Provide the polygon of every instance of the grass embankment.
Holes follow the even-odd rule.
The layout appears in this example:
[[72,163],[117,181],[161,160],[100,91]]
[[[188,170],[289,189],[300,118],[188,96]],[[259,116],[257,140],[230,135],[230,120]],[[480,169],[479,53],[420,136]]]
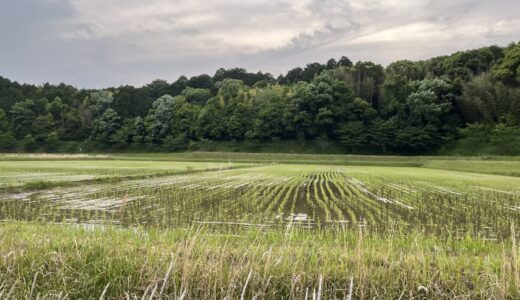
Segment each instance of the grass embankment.
[[44,153],[0,153],[0,161],[24,161],[29,160],[33,161],[44,160],[55,160],[53,161],[62,160],[109,160],[114,159],[108,155],[102,154],[66,154]]
[[419,167],[458,171],[498,175],[513,176],[520,177],[520,157],[516,156],[497,156],[475,157],[449,156],[391,156],[369,155],[345,155],[323,154],[291,154],[269,153],[237,153],[215,152],[187,152],[183,153],[173,153],[167,154],[163,153],[147,154],[115,154],[112,156],[124,160],[158,160],[222,162],[249,163],[269,163],[292,164],[338,165],[363,166],[413,167]]
[[102,297],[120,299],[237,299],[241,297],[265,299],[312,299],[344,299],[350,295],[355,299],[452,299],[457,298],[480,299],[518,299],[520,295],[520,283],[518,251],[514,238],[499,243],[477,239],[442,239],[417,233],[398,233],[382,236],[363,234],[350,230],[335,232],[325,231],[311,232],[295,229],[284,231],[269,231],[249,230],[238,232],[212,232],[205,229],[178,229],[165,231],[100,227],[89,229],[79,227],[13,222],[0,224],[0,294],[2,298],[16,299],[97,298]]
[[282,153],[248,153],[244,152],[240,153],[232,152],[181,152],[179,153],[126,153],[104,154],[49,154],[45,153],[39,154],[0,154],[0,161],[58,161],[83,160],[100,161],[104,160],[133,161],[159,161],[163,162],[167,161],[184,162],[224,162],[247,163],[280,163],[303,164],[357,165],[377,165],[400,166],[419,166],[428,157],[385,156],[353,155],[325,154],[304,154]]
[[511,176],[520,177],[520,161],[508,160],[473,160],[466,159],[462,160],[432,160],[426,161],[423,165],[423,167],[437,169],[458,171],[478,173],[498,175]]
[[[503,168],[503,166],[497,167],[493,170],[489,168],[471,168],[481,162],[485,165],[491,166],[496,162],[503,162],[507,169],[514,168],[518,169],[520,164],[520,156],[403,156],[328,154],[268,153],[224,152],[196,152],[162,153],[123,153],[99,154],[0,154],[0,161],[48,161],[65,163],[70,160],[79,161],[115,161],[106,163],[119,167],[129,161],[141,161],[135,163],[148,164],[152,161],[195,162],[207,162],[262,163],[307,164],[332,165],[357,165],[423,167],[439,168],[453,170],[468,171],[489,170],[494,172]],[[516,163],[516,165],[506,165],[510,162]],[[462,166],[464,162],[468,166]]]
[[113,156],[122,159],[140,160],[147,159],[151,160],[178,161],[219,162],[252,163],[272,163],[295,164],[341,165],[368,165],[391,166],[420,166],[426,157],[381,156],[355,155],[314,154],[292,154],[270,153],[242,153],[220,152],[186,152],[182,153],[175,153],[163,154],[159,153],[151,154],[116,154]]

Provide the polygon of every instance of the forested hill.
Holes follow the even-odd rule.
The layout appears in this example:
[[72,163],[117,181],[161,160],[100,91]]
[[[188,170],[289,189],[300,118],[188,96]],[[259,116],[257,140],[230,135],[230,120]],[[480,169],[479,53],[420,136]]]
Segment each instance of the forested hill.
[[303,68],[295,68],[277,78],[268,73],[249,73],[242,68],[220,69],[212,76],[205,74],[188,78],[183,76],[171,83],[159,79],[143,87],[123,86],[101,90],[84,90],[63,84],[38,86],[22,84],[0,77],[0,151],[77,151],[108,150],[178,151],[217,141],[244,141],[244,144],[289,141],[318,144],[324,149],[333,144],[346,153],[374,153],[419,154],[443,151],[465,154],[520,154],[520,43],[513,43],[505,48],[494,46],[461,52],[417,62],[405,60],[397,61],[386,67],[370,62],[353,63],[346,57],[328,60],[325,64],[312,63]]

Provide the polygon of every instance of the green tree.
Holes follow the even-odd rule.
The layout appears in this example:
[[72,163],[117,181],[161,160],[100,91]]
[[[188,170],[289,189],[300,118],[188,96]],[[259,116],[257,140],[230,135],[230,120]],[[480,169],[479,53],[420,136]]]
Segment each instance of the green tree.
[[80,107],[80,114],[83,127],[90,128],[93,124],[92,125],[93,120],[97,118],[103,114],[108,108],[110,108],[113,102],[113,92],[106,90],[92,91],[83,101]]
[[212,89],[212,81],[210,76],[205,74],[201,74],[203,75],[194,76],[189,79],[186,85],[193,88],[208,89],[208,90]]
[[172,134],[171,127],[172,121],[175,115],[176,103],[176,99],[169,95],[164,95],[156,100],[153,104],[148,117],[150,136],[153,142],[158,142],[167,136]]
[[393,142],[395,138],[395,134],[398,128],[397,119],[394,117],[388,120],[378,119],[373,122],[369,128],[369,138],[370,144],[374,146],[379,147],[382,153],[386,153],[388,148]]
[[348,110],[353,101],[353,95],[347,84],[343,81],[336,78],[326,71],[310,83],[300,82],[294,86],[289,95],[289,103],[286,109],[286,115],[291,117],[290,122],[296,131],[300,131],[308,138],[314,138],[321,134],[325,134],[329,136],[334,136],[337,129],[338,124],[348,118]]
[[47,110],[52,116],[56,123],[56,126],[63,128],[65,127],[65,117],[67,112],[69,108],[67,104],[63,103],[62,99],[60,97],[56,97],[54,100],[47,105]]
[[60,143],[59,136],[57,132],[55,131],[53,131],[48,134],[47,135],[45,141],[45,147],[46,151],[50,152],[54,152],[59,149]]
[[457,98],[457,103],[465,121],[469,123],[480,122],[491,124],[495,124],[501,122],[505,122],[513,125],[520,124],[520,89],[509,87],[501,82],[495,82],[490,74],[483,74],[474,78],[463,86],[463,94]]
[[189,142],[188,138],[183,134],[180,134],[176,136],[175,137],[171,136],[166,137],[163,141],[162,145],[162,149],[169,152],[176,152],[184,150],[186,150]]
[[22,140],[21,143],[24,150],[27,151],[31,152],[37,149],[38,145],[36,141],[32,135],[31,134],[27,134]]
[[107,145],[115,142],[114,137],[117,132],[121,127],[121,119],[115,110],[109,108],[98,118],[93,121],[91,134],[90,139],[99,143],[103,145]]
[[112,138],[111,138],[114,143],[124,147],[127,146],[132,143],[134,139],[135,125],[135,120],[131,118],[126,118],[128,119],[124,119],[120,129],[116,131]]
[[246,88],[241,80],[231,79],[225,79],[220,85],[218,93],[219,100],[221,105],[224,106],[230,105],[238,101],[238,99],[242,99],[246,91]]
[[498,65],[493,72],[494,77],[498,80],[510,85],[516,86],[520,86],[520,43],[515,45],[511,45],[509,49],[507,50],[504,58]]
[[12,127],[5,113],[1,108],[0,110],[0,150],[11,150],[15,148],[16,144],[16,140],[12,131]]
[[366,128],[365,124],[361,121],[351,121],[342,125],[339,130],[341,143],[349,147],[350,147],[352,153],[357,153],[358,149],[368,144],[369,138]]
[[342,56],[339,60],[338,62],[338,66],[348,67],[349,68],[353,66],[353,64],[351,60],[347,57],[346,56]]
[[227,132],[230,138],[236,140],[244,140],[247,131],[252,128],[250,109],[251,108],[244,103],[238,103],[233,111],[229,117],[226,126]]
[[90,109],[93,114],[93,117],[97,117],[104,113],[105,110],[111,107],[114,99],[112,92],[107,90],[101,90],[97,91],[91,92],[89,96],[85,100],[86,106]]
[[54,130],[54,120],[51,114],[47,114],[45,115],[40,115],[35,118],[32,124],[32,135],[38,143],[43,142],[46,140],[48,134]]
[[204,89],[195,88],[187,87],[182,93],[188,103],[199,105],[203,105],[211,98],[211,94],[210,90]]
[[253,100],[253,106],[250,110],[257,110],[253,113],[254,119],[252,123],[253,128],[251,133],[252,137],[256,139],[267,140],[284,137],[286,134],[286,129],[284,125],[284,112],[288,103],[286,94],[284,88],[277,86],[272,86],[257,90]]
[[174,98],[175,102],[175,106],[174,117],[172,118],[170,126],[171,130],[171,135],[176,136],[183,136],[186,138],[195,138],[195,134],[194,125],[197,119],[200,110],[200,106],[191,104],[187,100],[184,96],[178,96]]
[[425,152],[430,151],[436,147],[439,143],[439,136],[436,127],[429,125],[423,126],[407,126],[403,128],[398,129],[396,133],[395,138],[393,142],[393,146],[400,150],[400,152],[405,153],[410,153],[417,154]]
[[492,131],[491,138],[490,140],[495,149],[495,153],[503,155],[520,155],[520,128],[511,126],[508,126],[504,124],[497,124]]
[[141,117],[136,117],[138,118],[135,118],[133,126],[134,130],[132,134],[132,142],[138,144],[140,144],[145,143],[147,135],[146,125],[144,121]]
[[196,134],[199,139],[203,138],[206,139],[219,140],[223,138],[226,130],[225,125],[226,124],[224,116],[222,107],[219,103],[218,98],[211,98],[208,102],[201,110],[198,116],[197,120],[195,124],[195,128]]
[[36,116],[34,111],[35,107],[34,101],[28,99],[17,103],[12,106],[11,111],[11,115],[14,132],[16,138],[22,138],[31,133],[32,124]]

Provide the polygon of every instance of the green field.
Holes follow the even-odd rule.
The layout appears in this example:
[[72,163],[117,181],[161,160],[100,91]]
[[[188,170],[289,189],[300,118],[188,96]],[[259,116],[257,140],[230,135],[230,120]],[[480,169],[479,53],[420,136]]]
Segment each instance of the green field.
[[517,299],[520,295],[520,260],[515,236],[519,235],[520,213],[520,161],[517,157],[499,158],[401,157],[199,153],[169,154],[77,156],[71,155],[0,155],[0,278],[0,294],[14,298],[80,298],[151,299],[220,299],[224,298],[315,299],[424,299]]
[[41,186],[46,187],[52,186],[67,185],[76,182],[84,182],[101,181],[111,179],[125,179],[164,176],[176,174],[189,173],[213,170],[219,170],[247,166],[248,164],[220,162],[195,162],[153,161],[122,160],[112,159],[89,159],[83,156],[73,159],[57,160],[55,156],[51,156],[52,160],[31,159],[30,155],[21,160],[0,160],[0,190],[17,187],[28,188]]

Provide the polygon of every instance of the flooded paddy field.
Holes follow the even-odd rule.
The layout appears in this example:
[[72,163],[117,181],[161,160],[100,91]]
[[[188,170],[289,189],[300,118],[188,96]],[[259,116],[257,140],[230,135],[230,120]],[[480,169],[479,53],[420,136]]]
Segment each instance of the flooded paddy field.
[[56,162],[38,161],[34,162],[0,162],[2,185],[19,184],[36,180],[81,180],[93,177],[140,175],[158,175],[145,178],[130,178],[116,182],[98,182],[36,190],[6,191],[0,194],[0,219],[59,223],[108,224],[127,227],[148,226],[163,228],[187,227],[199,224],[214,228],[232,227],[284,228],[291,226],[322,229],[355,228],[376,232],[419,230],[426,234],[482,237],[488,239],[503,239],[510,235],[511,222],[520,223],[520,178],[424,168],[402,167],[304,165],[283,164],[251,165],[213,163],[124,161],[68,161]]
[[[31,186],[39,183],[51,183],[82,181],[89,181],[106,178],[119,178],[147,176],[157,176],[184,173],[189,173],[194,171],[217,170],[243,166],[248,164],[216,162],[184,162],[150,161],[132,161],[100,159],[88,159],[84,156],[80,156],[76,159],[71,159],[57,160],[55,156],[35,156],[37,159],[27,159],[31,156],[12,156],[13,158],[26,159],[24,160],[8,160],[11,156],[4,155],[0,161],[0,191],[7,188],[22,187],[25,185]],[[70,158],[75,156],[64,156]]]

